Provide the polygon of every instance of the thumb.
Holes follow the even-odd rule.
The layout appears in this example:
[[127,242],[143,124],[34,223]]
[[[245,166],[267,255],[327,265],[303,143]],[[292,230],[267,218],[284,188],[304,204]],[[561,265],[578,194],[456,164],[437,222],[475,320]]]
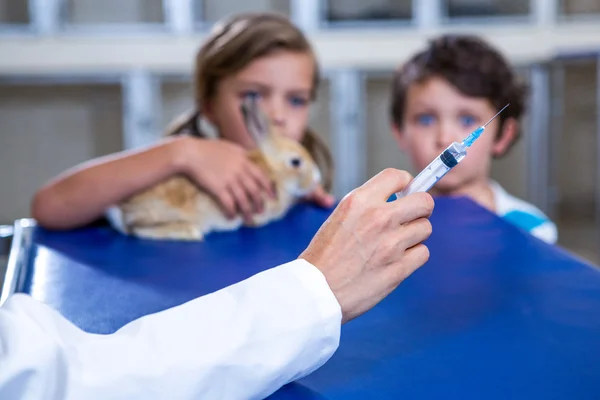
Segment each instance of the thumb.
[[392,168],[387,168],[376,175],[363,184],[361,187],[363,191],[371,192],[371,198],[380,198],[384,200],[389,199],[391,195],[401,191],[403,189],[409,184],[412,179],[412,175],[406,171]]

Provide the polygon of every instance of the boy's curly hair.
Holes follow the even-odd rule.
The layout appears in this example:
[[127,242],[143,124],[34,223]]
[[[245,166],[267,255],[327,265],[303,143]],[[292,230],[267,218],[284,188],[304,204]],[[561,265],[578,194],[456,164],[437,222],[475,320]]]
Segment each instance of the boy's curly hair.
[[393,123],[400,128],[403,124],[407,93],[412,84],[421,83],[432,77],[441,77],[457,88],[464,96],[487,98],[498,111],[508,103],[511,105],[499,115],[500,125],[499,134],[505,121],[509,118],[519,119],[523,114],[525,105],[526,87],[517,77],[507,60],[496,50],[477,36],[467,35],[443,35],[431,41],[427,49],[415,55],[394,73],[391,97],[391,115]]

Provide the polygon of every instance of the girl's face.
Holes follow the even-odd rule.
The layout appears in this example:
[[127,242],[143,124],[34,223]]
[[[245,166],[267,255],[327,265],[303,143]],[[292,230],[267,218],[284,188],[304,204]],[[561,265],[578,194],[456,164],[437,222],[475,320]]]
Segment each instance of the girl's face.
[[249,149],[255,147],[255,143],[245,127],[240,109],[243,100],[248,97],[258,100],[263,110],[282,134],[297,141],[301,141],[308,123],[312,88],[313,88],[314,62],[310,54],[300,52],[282,51],[271,55],[256,59],[236,74],[226,77],[218,84],[216,94],[203,108],[204,114],[210,122],[216,126],[222,138],[233,141]]

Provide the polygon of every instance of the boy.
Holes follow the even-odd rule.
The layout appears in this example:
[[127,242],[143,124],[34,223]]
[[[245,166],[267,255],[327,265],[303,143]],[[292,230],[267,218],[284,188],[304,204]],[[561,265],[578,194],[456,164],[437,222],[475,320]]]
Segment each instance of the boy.
[[546,242],[554,244],[557,239],[557,230],[555,225],[547,216],[534,206],[507,193],[500,185],[489,178],[492,157],[502,157],[519,137],[519,121],[524,109],[525,88],[517,82],[517,77],[501,54],[477,37],[466,35],[445,35],[433,40],[425,50],[415,55],[393,75],[391,112],[394,135],[401,149],[408,153],[416,172],[424,168],[453,141],[460,142],[472,131],[487,121],[506,104],[511,103],[488,127],[471,148],[466,158],[433,187],[431,193],[435,195],[465,196]]

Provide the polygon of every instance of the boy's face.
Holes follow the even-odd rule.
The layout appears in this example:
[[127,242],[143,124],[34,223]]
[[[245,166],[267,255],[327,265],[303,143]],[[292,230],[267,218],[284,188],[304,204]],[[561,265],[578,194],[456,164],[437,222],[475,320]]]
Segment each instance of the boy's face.
[[[423,169],[449,145],[453,142],[460,142],[475,129],[488,121],[497,111],[487,99],[468,97],[464,95],[442,78],[433,77],[421,83],[411,85],[407,94],[403,125],[399,127],[394,127],[395,135],[403,151],[407,152],[417,173]],[[468,154],[458,165],[436,184],[435,191],[447,194],[460,193],[465,187],[488,181],[492,155],[504,153],[513,138],[506,138],[496,141],[500,119],[495,119],[468,150]]]

